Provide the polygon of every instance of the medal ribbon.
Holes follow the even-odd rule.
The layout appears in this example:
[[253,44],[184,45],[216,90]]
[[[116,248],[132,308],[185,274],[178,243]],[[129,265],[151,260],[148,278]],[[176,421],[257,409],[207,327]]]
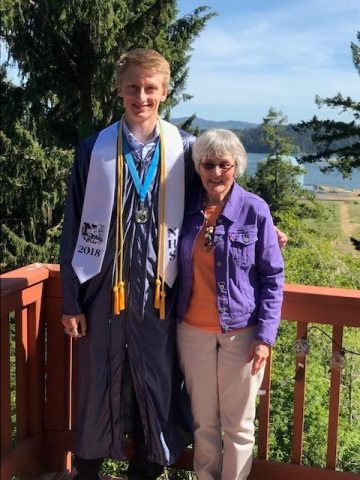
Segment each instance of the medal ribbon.
[[147,174],[143,185],[141,184],[125,135],[122,134],[123,130],[123,118],[120,124],[118,137],[117,158],[117,202],[116,235],[116,250],[115,261],[114,284],[113,288],[114,296],[114,314],[119,315],[121,311],[125,309],[125,285],[123,279],[123,242],[124,238],[123,225],[123,206],[122,202],[123,190],[123,165],[125,160],[129,168],[136,189],[141,201],[145,199],[160,159],[159,224],[157,262],[157,271],[155,283],[155,290],[154,307],[159,310],[159,315],[160,319],[165,319],[165,245],[166,228],[165,219],[166,179],[164,134],[161,122],[159,118],[160,130],[160,142],[158,142]]
[[123,139],[124,156],[127,164],[137,192],[139,196],[140,200],[140,204],[143,206],[146,195],[148,192],[151,184],[156,173],[156,170],[159,162],[160,152],[159,142],[158,141],[155,150],[153,154],[152,159],[144,180],[143,184],[142,184],[134,162],[133,157],[130,151],[128,143],[124,134]]

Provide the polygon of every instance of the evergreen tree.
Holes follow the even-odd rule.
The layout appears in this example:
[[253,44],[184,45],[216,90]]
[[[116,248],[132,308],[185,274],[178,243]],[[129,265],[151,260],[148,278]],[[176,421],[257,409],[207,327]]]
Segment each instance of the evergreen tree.
[[90,134],[119,118],[122,112],[114,80],[115,65],[121,53],[135,47],[153,48],[161,52],[171,64],[173,79],[168,100],[164,106],[164,115],[168,118],[172,106],[190,97],[183,92],[188,72],[187,65],[192,42],[213,15],[206,7],[198,7],[183,18],[177,19],[176,1],[162,1],[84,0],[33,1],[19,0],[15,2],[4,0],[1,5],[1,39],[5,41],[11,59],[17,63],[22,80],[21,86],[16,87],[7,80],[4,65],[1,72],[2,122],[0,162],[1,170],[0,198],[4,217],[1,240],[2,269],[6,270],[36,261],[56,263],[68,172],[73,159],[73,148],[81,138]]
[[73,146],[82,138],[117,119],[121,112],[114,80],[115,65],[121,53],[135,47],[153,48],[161,52],[171,64],[173,75],[173,82],[168,101],[164,107],[167,112],[182,99],[190,98],[183,91],[188,72],[187,65],[192,42],[214,14],[208,12],[208,7],[200,6],[184,18],[176,19],[178,11],[174,0],[139,1],[109,0],[105,1],[93,0],[58,0],[54,2],[43,0],[13,2],[6,0],[3,4],[1,35],[8,47],[10,55],[17,63],[30,96],[32,113],[37,118],[39,131],[42,141],[57,145]]
[[4,65],[1,70],[2,113],[1,117],[0,148],[0,199],[2,219],[0,249],[1,269],[8,270],[27,263],[56,261],[57,257],[60,229],[68,172],[73,156],[73,151],[55,147],[42,147],[37,140],[36,127],[29,111],[29,102],[24,88],[20,86],[16,87],[7,80]]
[[[313,131],[312,138],[317,147],[317,153],[305,156],[301,159],[301,163],[309,162],[310,163],[326,161],[326,165],[320,168],[323,172],[340,171],[344,178],[351,177],[351,172],[355,169],[360,169],[360,102],[344,96],[339,92],[335,97],[322,99],[316,95],[316,102],[319,107],[325,105],[331,108],[340,109],[340,112],[348,112],[352,114],[354,118],[350,123],[340,121],[330,120],[319,120],[315,115],[311,121],[303,121],[296,127],[298,131],[305,131],[310,128]],[[352,42],[351,45],[353,63],[360,77],[360,46]],[[360,30],[357,34],[357,38],[360,43]]]
[[295,149],[293,140],[284,134],[287,124],[287,117],[271,107],[261,126],[263,138],[263,143],[269,147],[271,151],[267,156],[265,161],[260,163],[256,173],[252,176],[245,177],[241,182],[245,186],[262,197],[269,205],[273,216],[276,223],[287,222],[287,233],[291,224],[291,219],[295,221],[299,218],[309,213],[310,209],[316,215],[319,211],[318,206],[314,203],[312,195],[302,189],[300,178],[304,172],[303,167],[299,166],[292,155]]

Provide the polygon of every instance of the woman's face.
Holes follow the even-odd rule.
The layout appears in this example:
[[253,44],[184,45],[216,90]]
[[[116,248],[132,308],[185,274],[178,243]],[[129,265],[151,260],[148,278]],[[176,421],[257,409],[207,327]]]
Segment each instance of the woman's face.
[[223,154],[225,155],[202,158],[199,164],[199,172],[203,187],[204,187],[207,193],[208,200],[213,201],[219,201],[223,200],[233,185],[235,174],[235,161],[230,154]]

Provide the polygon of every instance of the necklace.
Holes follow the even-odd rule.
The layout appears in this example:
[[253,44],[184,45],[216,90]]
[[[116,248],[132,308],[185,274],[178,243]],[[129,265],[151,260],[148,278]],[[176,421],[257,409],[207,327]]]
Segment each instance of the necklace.
[[203,247],[205,251],[209,251],[213,247],[214,239],[214,226],[210,226],[206,227],[204,235],[204,245]]
[[218,217],[222,210],[223,206],[223,202],[217,204],[209,206],[204,204],[203,210],[205,219],[204,240],[203,249],[206,251],[210,251],[214,245],[214,241],[215,225]]
[[217,220],[225,205],[231,192],[228,192],[225,197],[221,200],[215,201],[211,201],[204,196],[203,199],[203,209],[205,220],[205,225],[207,225],[204,231],[204,242],[203,249],[206,251],[210,251],[214,245],[214,239],[215,227]]

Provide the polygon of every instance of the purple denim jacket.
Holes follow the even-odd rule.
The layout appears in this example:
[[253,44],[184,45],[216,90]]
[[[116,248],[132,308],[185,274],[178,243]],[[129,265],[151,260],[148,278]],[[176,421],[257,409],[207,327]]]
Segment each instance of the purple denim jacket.
[[[214,235],[214,260],[217,302],[221,328],[223,333],[253,325],[257,325],[255,338],[272,345],[275,340],[280,318],[283,294],[284,272],[283,260],[269,208],[265,201],[256,195],[246,191],[237,184],[234,184],[226,205],[216,224]],[[191,294],[193,275],[193,267],[192,254],[195,240],[204,222],[204,216],[202,212],[202,191],[197,191],[187,209],[179,242],[179,288],[177,314],[179,324],[184,317]]]

